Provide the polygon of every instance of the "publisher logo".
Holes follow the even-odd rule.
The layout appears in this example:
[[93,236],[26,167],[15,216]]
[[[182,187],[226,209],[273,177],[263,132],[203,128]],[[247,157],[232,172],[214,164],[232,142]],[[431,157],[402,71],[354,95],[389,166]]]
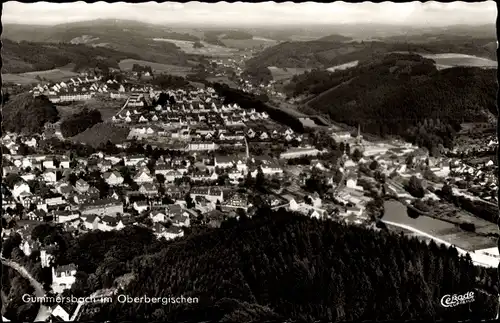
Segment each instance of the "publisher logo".
[[441,305],[444,307],[453,307],[473,302],[475,299],[474,292],[472,291],[466,293],[462,295],[452,294],[454,295],[446,295],[441,298]]

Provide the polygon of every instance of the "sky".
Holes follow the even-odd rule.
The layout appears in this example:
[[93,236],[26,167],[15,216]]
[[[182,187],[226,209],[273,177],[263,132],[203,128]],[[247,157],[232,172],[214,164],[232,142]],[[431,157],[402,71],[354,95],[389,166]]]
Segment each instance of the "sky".
[[395,3],[391,2],[375,3],[368,2],[358,3],[335,2],[331,3],[316,3],[312,2],[298,3],[289,2],[283,3],[268,2],[258,3],[228,3],[224,2],[212,3],[192,2],[180,3],[170,2],[158,3],[154,2],[136,3],[112,3],[98,2],[90,4],[82,1],[69,3],[51,3],[47,2],[25,3],[10,1],[3,4],[2,23],[51,25],[72,22],[100,19],[124,19],[141,21],[156,24],[183,23],[189,22],[196,23],[234,25],[327,24],[375,23],[420,26],[441,26],[459,24],[472,25],[490,23],[495,23],[497,15],[497,7],[495,1],[487,1],[471,3],[457,1],[449,3],[429,2],[417,2]]

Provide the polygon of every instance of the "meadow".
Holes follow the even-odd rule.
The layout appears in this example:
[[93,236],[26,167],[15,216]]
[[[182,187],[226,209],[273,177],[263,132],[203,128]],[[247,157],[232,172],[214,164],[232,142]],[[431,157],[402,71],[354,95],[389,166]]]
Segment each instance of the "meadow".
[[126,71],[131,71],[134,64],[138,64],[142,66],[151,66],[153,72],[160,73],[164,73],[172,75],[184,77],[191,72],[191,68],[186,66],[181,66],[165,64],[157,63],[149,61],[140,60],[132,59],[125,59],[121,61],[120,60],[119,65],[120,69]]
[[280,68],[272,66],[267,68],[270,70],[274,80],[276,81],[280,81],[288,79],[291,79],[294,75],[301,74],[308,70],[309,69],[303,68]]
[[256,48],[263,48],[276,45],[278,42],[274,40],[269,39],[265,38],[255,37],[252,39],[221,39],[221,42],[228,47],[239,49]]
[[34,84],[41,83],[36,77],[38,76],[47,80],[55,82],[65,81],[72,77],[78,76],[80,74],[61,68],[49,70],[29,72],[23,73],[15,73],[17,74],[8,73],[2,74],[3,82],[8,83],[12,83],[24,85]]
[[214,45],[201,41],[199,42],[204,46],[200,48],[193,48],[194,42],[192,41],[187,41],[170,39],[160,38],[154,38],[153,41],[164,42],[169,42],[174,44],[181,50],[186,54],[195,55],[199,55],[219,57],[226,56],[232,56],[238,49]]

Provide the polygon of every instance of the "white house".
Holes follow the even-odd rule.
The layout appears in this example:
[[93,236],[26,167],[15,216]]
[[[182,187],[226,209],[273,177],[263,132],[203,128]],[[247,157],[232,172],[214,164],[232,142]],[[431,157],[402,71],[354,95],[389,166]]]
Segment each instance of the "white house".
[[16,199],[22,194],[20,193],[26,192],[31,193],[29,185],[25,182],[24,181],[20,181],[15,184],[13,190],[12,189],[12,194]]
[[72,221],[79,218],[80,216],[78,213],[70,211],[58,211],[54,213],[54,218],[55,222],[59,223],[63,223],[67,222]]
[[133,180],[137,183],[139,184],[139,183],[143,184],[144,183],[152,183],[154,180],[155,179],[144,171],[140,171],[134,178]]
[[46,170],[42,175],[43,179],[48,183],[55,183],[57,180],[57,175],[56,171],[50,170]]
[[106,182],[107,183],[111,186],[121,185],[122,184],[124,180],[120,173],[116,172],[108,172],[103,174],[103,177]]
[[60,305],[58,304],[51,307],[50,308],[50,315],[56,319],[53,321],[60,321],[58,320],[66,321],[66,322],[70,321],[70,314]]
[[145,202],[134,202],[133,207],[137,212],[141,213],[145,211],[149,208],[149,205]]
[[152,213],[151,211],[150,217],[154,223],[159,222],[166,222],[168,218],[166,214],[166,212],[162,211],[153,211]]
[[97,230],[98,228],[98,223],[100,222],[100,218],[97,216],[93,214],[88,214],[90,215],[82,215],[83,223],[84,228],[88,230]]
[[52,289],[55,293],[60,294],[65,290],[71,288],[76,279],[75,277],[77,270],[76,266],[73,264],[68,264],[70,265],[59,266],[56,268],[52,267]]
[[234,166],[233,159],[232,157],[226,156],[216,156],[214,159],[214,160],[215,167],[222,168],[220,169],[230,168]]

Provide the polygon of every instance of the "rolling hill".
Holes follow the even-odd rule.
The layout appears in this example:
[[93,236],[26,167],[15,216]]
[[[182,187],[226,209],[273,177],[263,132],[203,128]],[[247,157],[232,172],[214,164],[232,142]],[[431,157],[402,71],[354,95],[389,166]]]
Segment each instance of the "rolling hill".
[[155,42],[152,38],[168,38],[195,41],[199,38],[185,33],[178,33],[166,27],[148,24],[134,21],[101,19],[103,20],[88,21],[33,28],[33,26],[6,24],[3,30],[2,38],[18,42],[23,41],[57,44],[61,43],[70,44],[84,44],[90,47],[111,49],[128,54],[126,58],[139,59],[166,64],[188,65],[188,58],[178,47],[171,43],[165,42]]
[[491,43],[497,40],[493,38],[485,38],[470,40],[470,38],[454,36],[443,39],[421,42],[393,41],[355,41],[347,42],[337,40],[333,37],[328,36],[319,40],[300,42],[286,42],[267,48],[246,62],[246,66],[261,67],[275,66],[282,68],[326,68],[358,60],[365,60],[388,53],[402,51],[433,54],[444,53],[458,53],[478,56],[496,60],[496,48],[492,47]]
[[3,63],[2,70],[3,73],[20,73],[50,70],[72,64],[74,72],[86,68],[92,68],[102,66],[119,68],[118,63],[124,59],[140,59],[139,55],[121,52],[113,49],[102,47],[92,47],[81,44],[57,43],[39,43],[23,41],[19,42],[3,39],[2,54]]
[[454,138],[462,123],[486,121],[496,114],[496,95],[497,91],[496,76],[496,69],[485,69],[470,67],[456,67],[437,71],[434,60],[426,59],[418,55],[390,54],[379,58],[360,62],[358,66],[333,73],[317,70],[293,78],[287,89],[290,95],[312,97],[305,105],[307,111],[328,115],[333,120],[353,126],[361,125],[362,131],[382,136],[391,135],[398,135],[432,150],[440,144],[452,148]]

